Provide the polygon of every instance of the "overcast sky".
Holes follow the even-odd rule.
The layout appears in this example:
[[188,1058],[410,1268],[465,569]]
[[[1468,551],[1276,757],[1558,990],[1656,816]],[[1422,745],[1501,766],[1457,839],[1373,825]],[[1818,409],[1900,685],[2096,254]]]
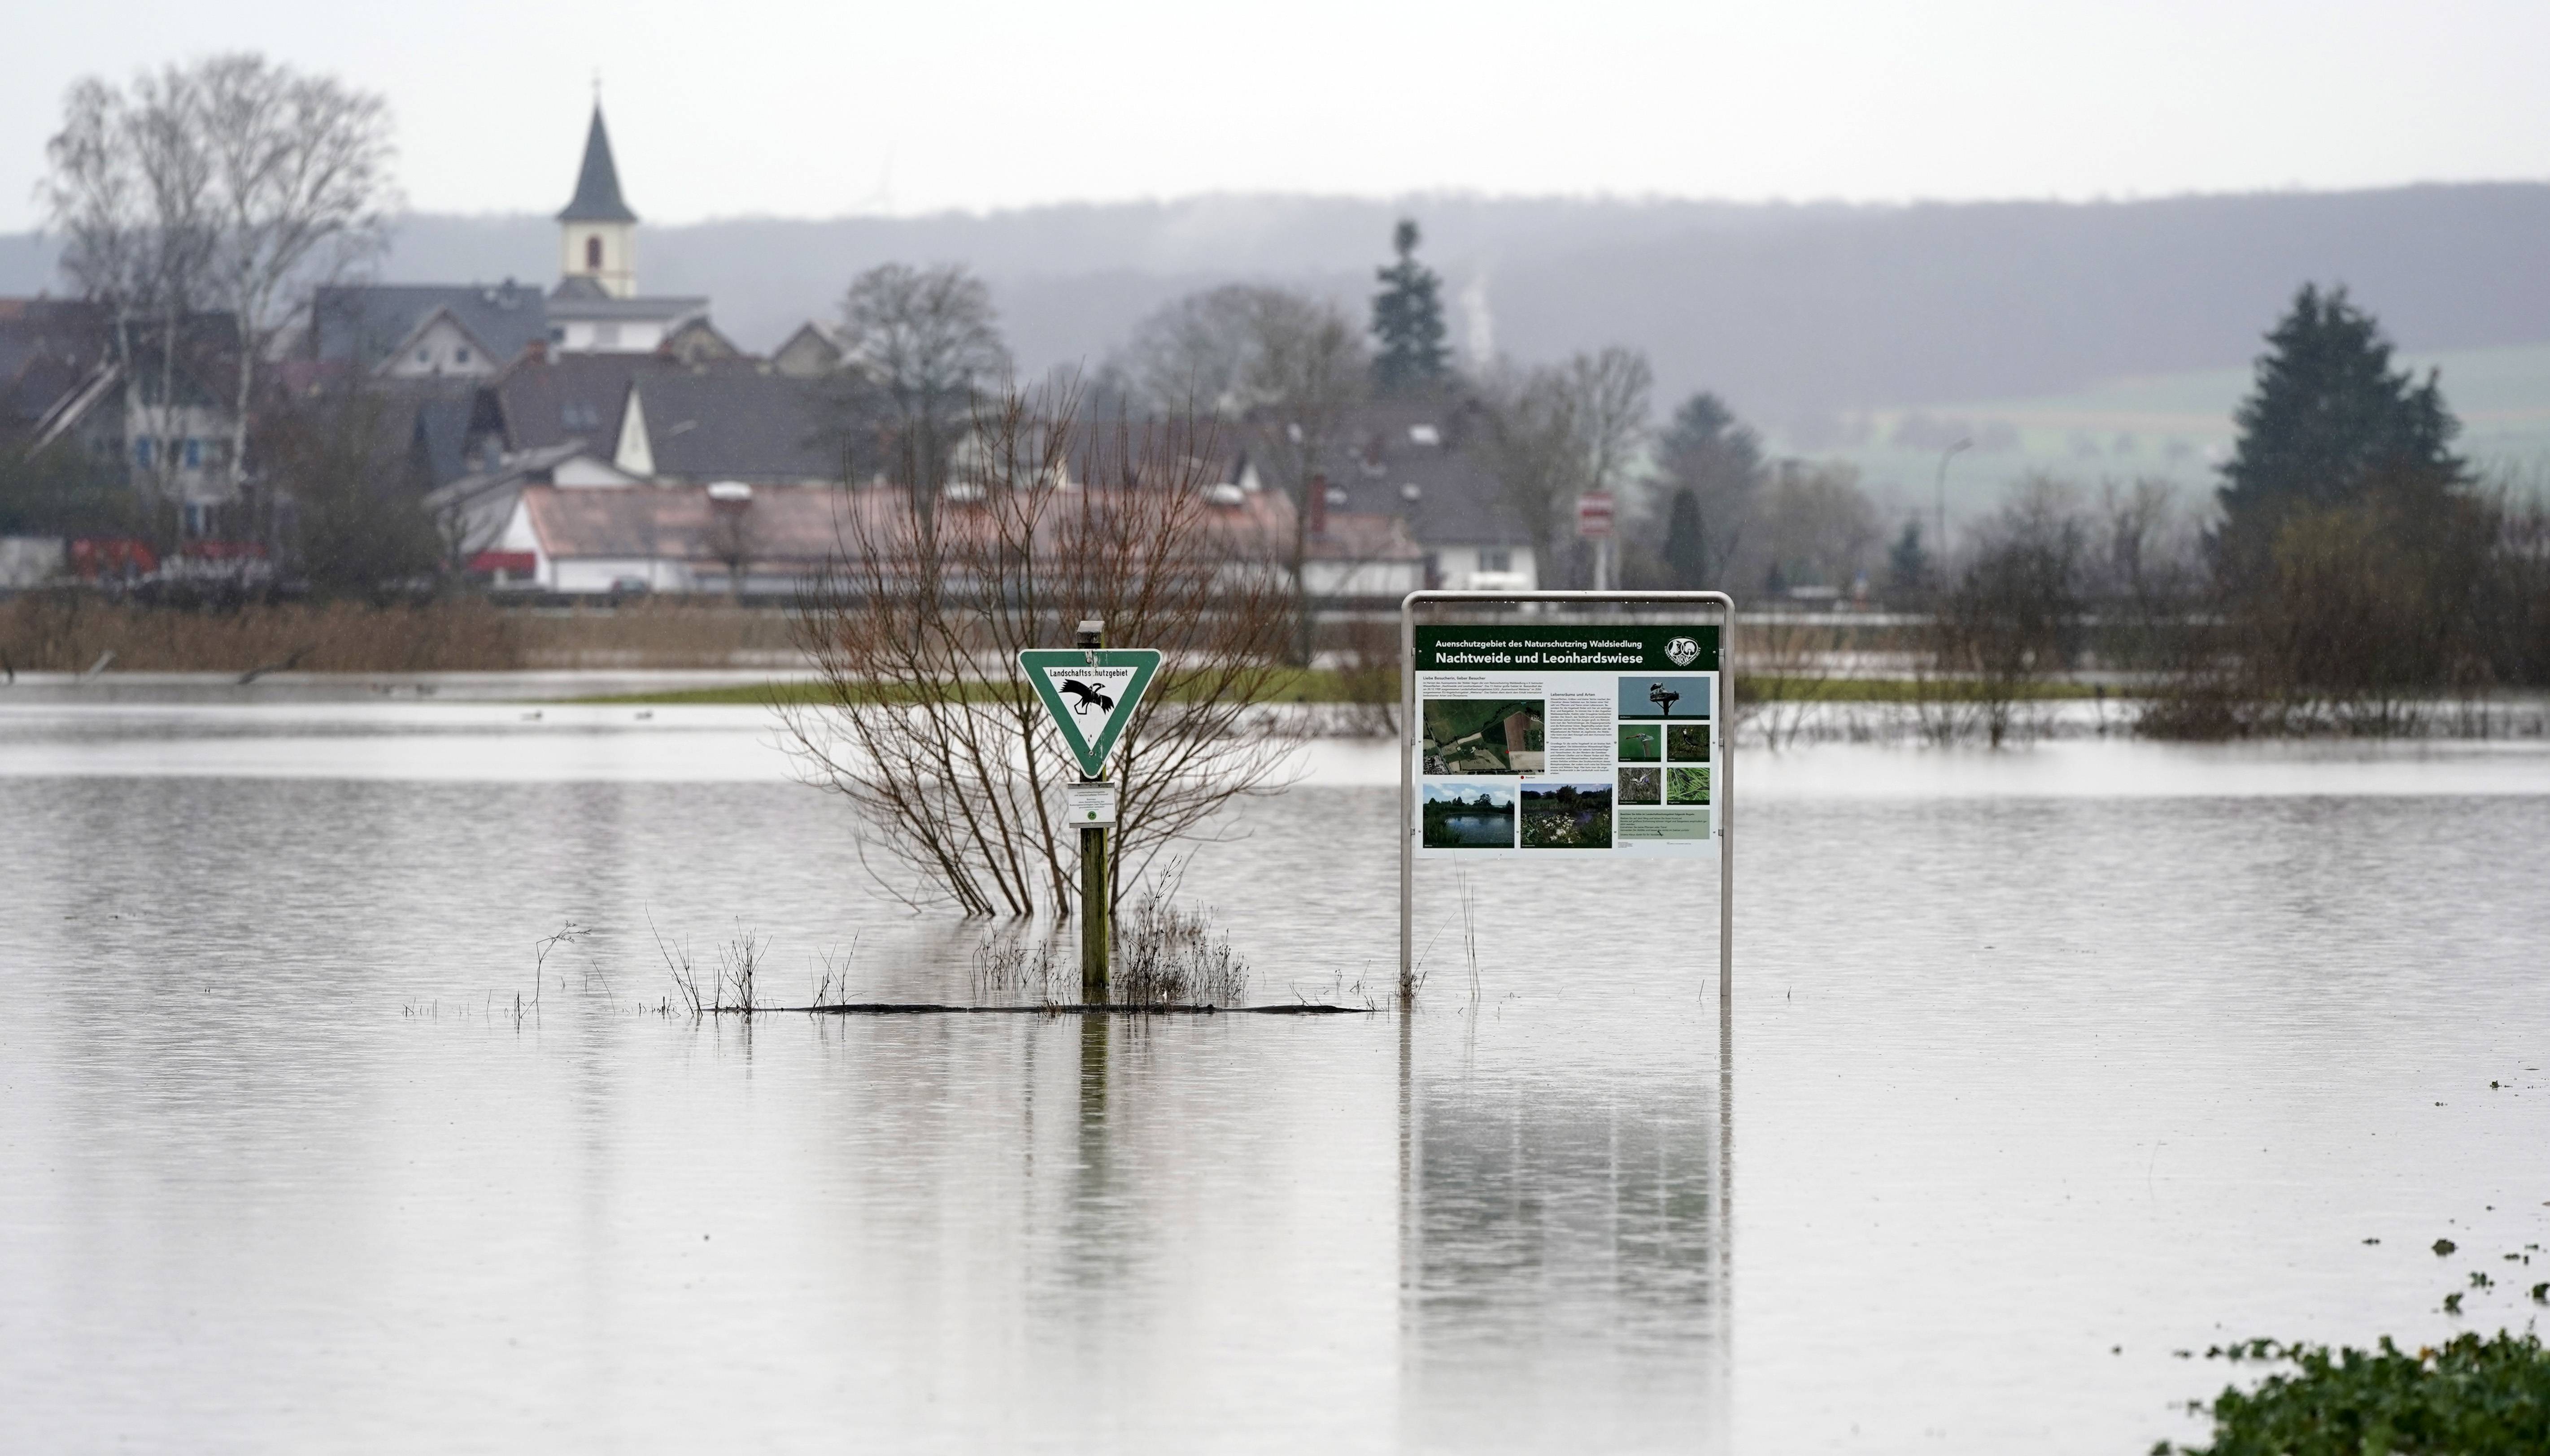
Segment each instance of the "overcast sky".
[[1513,4],[1292,0],[1277,6],[1078,2],[844,4],[836,0],[345,4],[343,0],[87,0],[15,6],[0,52],[0,231],[29,227],[45,142],[72,79],[246,48],[385,93],[396,113],[406,195],[422,211],[553,212],[568,196],[597,69],[630,201],[648,221],[969,209],[1239,190],[1389,194],[1413,190],[1854,200],[2086,197],[2550,176],[2550,4],[2539,0],[2421,0],[2421,4],[1943,0],[1872,4]]

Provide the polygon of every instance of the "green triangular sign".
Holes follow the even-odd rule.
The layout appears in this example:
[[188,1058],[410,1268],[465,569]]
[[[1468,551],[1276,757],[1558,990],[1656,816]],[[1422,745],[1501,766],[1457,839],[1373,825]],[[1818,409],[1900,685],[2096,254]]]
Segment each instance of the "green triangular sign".
[[1162,654],[1156,649],[1025,649],[1018,653],[1019,665],[1065,739],[1084,775],[1094,778],[1103,775],[1106,762],[1160,664]]

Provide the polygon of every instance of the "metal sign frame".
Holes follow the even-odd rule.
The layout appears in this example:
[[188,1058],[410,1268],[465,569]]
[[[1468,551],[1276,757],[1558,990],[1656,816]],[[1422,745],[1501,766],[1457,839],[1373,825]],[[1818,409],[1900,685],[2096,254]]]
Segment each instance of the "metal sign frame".
[[1719,1003],[1722,1023],[1731,1011],[1733,863],[1731,785],[1735,744],[1729,728],[1733,705],[1735,604],[1728,594],[1717,591],[1563,591],[1490,592],[1426,590],[1409,594],[1401,603],[1401,699],[1399,872],[1400,984],[1404,1001],[1414,990],[1414,869],[1417,838],[1415,740],[1417,714],[1416,631],[1419,608],[1433,605],[1496,607],[1542,603],[1560,606],[1603,604],[1652,610],[1700,607],[1721,614],[1716,736],[1721,756],[1718,775],[1712,787],[1713,810],[1718,840],[1719,896]]

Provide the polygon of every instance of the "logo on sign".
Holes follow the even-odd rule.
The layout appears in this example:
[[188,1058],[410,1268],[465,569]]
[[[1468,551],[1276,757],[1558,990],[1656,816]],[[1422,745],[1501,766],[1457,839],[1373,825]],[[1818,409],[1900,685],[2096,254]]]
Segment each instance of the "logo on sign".
[[1678,636],[1671,639],[1665,647],[1665,654],[1674,666],[1688,666],[1698,658],[1701,650],[1700,645],[1694,638],[1687,636]]

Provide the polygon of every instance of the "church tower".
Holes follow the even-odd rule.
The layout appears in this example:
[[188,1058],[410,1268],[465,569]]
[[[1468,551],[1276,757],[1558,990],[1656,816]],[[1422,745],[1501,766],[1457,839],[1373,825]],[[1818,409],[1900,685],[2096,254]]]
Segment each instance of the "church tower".
[[628,298],[635,294],[634,237],[638,217],[624,202],[598,98],[593,111],[576,190],[570,203],[557,216],[562,236],[561,287],[579,278],[589,279],[611,297]]

